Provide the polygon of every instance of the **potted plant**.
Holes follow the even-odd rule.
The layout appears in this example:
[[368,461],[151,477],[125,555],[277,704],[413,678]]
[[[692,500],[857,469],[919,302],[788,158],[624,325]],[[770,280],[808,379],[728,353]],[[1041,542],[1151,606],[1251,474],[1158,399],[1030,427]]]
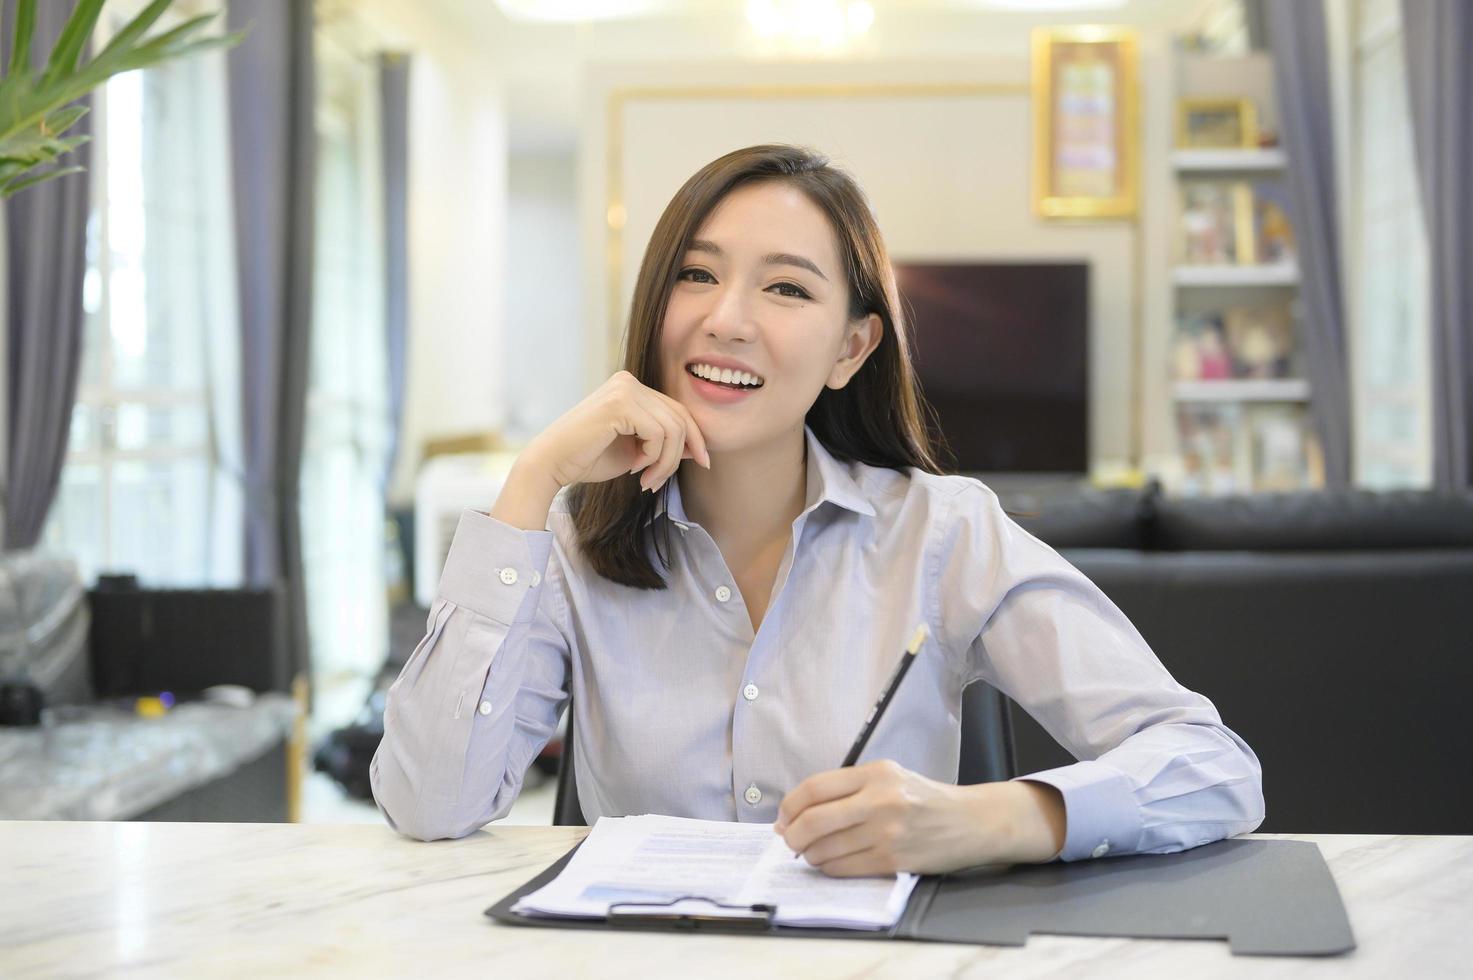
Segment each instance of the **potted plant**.
[[0,63],[0,200],[31,186],[82,169],[62,164],[60,159],[89,137],[64,135],[88,110],[73,103],[116,74],[151,66],[205,49],[234,46],[244,32],[202,37],[200,32],[217,13],[200,15],[153,36],[145,36],[175,0],[154,0],[117,32],[97,56],[84,60],[85,49],[103,9],[106,0],[78,0],[42,69],[31,68],[37,0],[18,0],[8,66]]

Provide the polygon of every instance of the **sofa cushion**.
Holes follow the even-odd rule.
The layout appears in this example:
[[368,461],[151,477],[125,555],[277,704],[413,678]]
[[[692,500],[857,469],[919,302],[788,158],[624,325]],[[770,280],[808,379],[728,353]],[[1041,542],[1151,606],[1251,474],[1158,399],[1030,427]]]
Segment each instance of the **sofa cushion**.
[[1473,493],[1345,490],[1246,495],[1212,498],[1163,498],[1157,501],[1148,546],[1158,550],[1250,551],[1367,550],[1473,547]]
[[1066,496],[1033,498],[1023,493],[1002,497],[1002,503],[1017,523],[1036,537],[1055,548],[1105,548],[1138,549],[1146,546],[1145,529],[1151,513],[1154,492],[1129,489],[1096,490],[1086,489]]

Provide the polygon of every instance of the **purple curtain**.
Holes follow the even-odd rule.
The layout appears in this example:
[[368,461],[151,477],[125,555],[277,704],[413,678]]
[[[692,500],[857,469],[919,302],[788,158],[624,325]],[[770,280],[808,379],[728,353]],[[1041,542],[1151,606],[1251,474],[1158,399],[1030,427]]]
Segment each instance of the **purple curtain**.
[[[86,227],[89,209],[89,176],[84,173],[61,177],[20,192],[5,204],[7,284],[5,308],[0,310],[6,332],[7,400],[4,548],[28,549],[37,543],[61,478],[80,366],[83,321],[82,287],[86,266]],[[71,12],[70,4],[39,3],[31,59],[34,67],[40,68]],[[15,6],[0,4],[0,58],[8,67]],[[67,165],[90,166],[90,144],[84,144],[62,161]],[[89,134],[90,116],[85,116],[66,135]]]
[[380,483],[386,490],[393,468],[401,431],[407,356],[408,297],[409,293],[407,246],[408,142],[408,106],[410,59],[403,53],[384,53],[379,56],[380,101],[385,233],[385,320],[389,383],[390,439]]
[[1473,4],[1465,0],[1403,0],[1401,7],[1408,91],[1421,193],[1429,243],[1434,479],[1440,489],[1459,490],[1473,488],[1473,190],[1468,186],[1473,170]]
[[315,151],[313,44],[313,12],[310,0],[228,0],[227,15],[230,30],[250,27],[244,42],[229,53],[230,120],[240,301],[242,413],[246,499],[245,574],[250,585],[279,585],[285,598],[293,674],[310,674],[298,489],[300,481],[311,330]]
[[1306,370],[1312,393],[1311,413],[1324,453],[1326,481],[1330,487],[1349,484],[1351,459],[1351,427],[1345,323],[1342,300],[1340,242],[1336,209],[1333,140],[1324,5],[1317,0],[1267,0],[1264,11],[1269,44],[1272,53],[1282,142],[1288,159],[1287,192],[1299,255],[1301,297],[1305,312],[1303,330]]

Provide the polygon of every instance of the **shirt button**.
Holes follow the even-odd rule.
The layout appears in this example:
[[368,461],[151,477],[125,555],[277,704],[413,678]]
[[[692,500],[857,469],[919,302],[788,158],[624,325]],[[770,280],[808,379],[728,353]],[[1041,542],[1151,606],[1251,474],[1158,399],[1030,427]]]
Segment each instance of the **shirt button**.
[[533,569],[532,574],[531,583],[534,588],[539,585],[541,580],[541,576],[539,572]]
[[507,567],[501,569],[499,573],[499,577],[502,582],[508,586],[516,583],[518,578],[515,568]]
[[748,702],[753,701],[758,697],[759,691],[758,687],[754,684],[747,684],[743,689],[743,696]]
[[720,585],[715,591],[715,598],[720,602],[727,602],[730,598],[732,594],[730,588],[725,585]]
[[1096,858],[1100,858],[1106,855],[1110,849],[1110,843],[1108,839],[1104,839],[1101,843],[1094,848],[1091,853],[1092,857]]
[[762,793],[758,787],[753,783],[745,790],[744,797],[747,802],[752,805],[758,804],[762,797]]
[[491,702],[483,700],[478,706],[478,710],[481,715],[489,715],[492,710]]

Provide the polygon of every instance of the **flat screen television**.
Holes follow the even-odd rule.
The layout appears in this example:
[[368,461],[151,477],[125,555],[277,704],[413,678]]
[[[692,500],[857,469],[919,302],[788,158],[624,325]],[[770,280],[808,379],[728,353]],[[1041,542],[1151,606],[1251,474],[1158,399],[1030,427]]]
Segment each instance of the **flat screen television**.
[[964,263],[932,264],[895,262],[895,268],[902,306],[912,325],[915,362],[924,396],[935,410],[944,447],[942,458],[959,472],[1081,474],[1088,471],[1088,265],[1081,263]]

